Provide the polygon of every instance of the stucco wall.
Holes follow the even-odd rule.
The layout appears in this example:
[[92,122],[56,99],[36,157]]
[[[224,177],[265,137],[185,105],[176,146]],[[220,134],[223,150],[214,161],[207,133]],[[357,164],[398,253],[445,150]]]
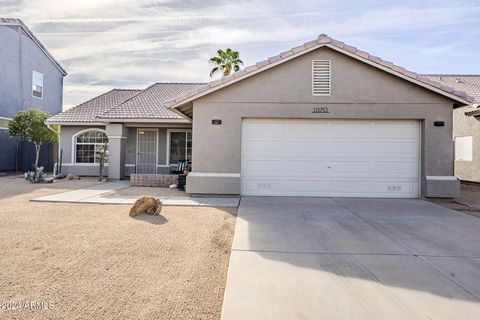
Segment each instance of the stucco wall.
[[[105,126],[62,126],[61,130],[60,147],[63,151],[63,167],[71,172],[81,175],[98,175],[98,170],[96,165],[84,164],[75,164],[74,158],[72,158],[72,138],[80,132],[87,129],[101,129],[105,130]],[[135,173],[136,158],[137,150],[136,152],[137,133],[138,127],[126,127],[125,130],[127,138],[125,142],[125,176],[130,176],[131,173]],[[167,162],[167,130],[170,128],[162,127],[150,127],[148,128],[154,128],[158,130],[158,162],[157,173],[169,173],[170,169],[166,166]],[[177,129],[189,129],[189,127],[185,125]]]
[[[46,111],[53,115],[62,111],[63,83],[63,76],[61,72],[36,44],[32,40],[25,36],[6,26],[0,26],[0,72],[0,116],[12,118],[17,111],[25,108],[36,107]],[[42,99],[32,97],[32,72],[34,70],[43,73],[44,94]]]
[[[208,173],[225,173],[240,174],[241,130],[242,118],[259,117],[285,118],[338,119],[416,119],[422,121],[422,191],[425,185],[424,176],[429,175],[444,176],[453,175],[452,110],[453,101],[358,61],[329,49],[324,48],[315,51],[208,95],[193,102],[193,172]],[[331,60],[332,92],[331,96],[313,96],[311,90],[311,67],[313,59],[324,59]],[[325,114],[312,113],[314,107],[328,107],[330,113]],[[444,127],[434,127],[433,122],[438,120],[446,122]],[[222,119],[222,125],[211,125],[211,119]]]
[[480,117],[475,117],[465,116],[465,106],[454,110],[453,116],[454,122],[454,137],[468,136],[472,136],[473,144],[473,161],[455,161],[455,175],[460,179],[466,181],[480,182]]
[[[31,39],[7,26],[0,26],[0,117],[13,118],[17,111],[34,107],[42,109],[52,115],[62,111],[63,85],[63,76],[61,72],[35,43]],[[43,86],[44,94],[42,100],[32,96],[32,72],[34,70],[43,73]],[[15,169],[15,163],[4,157],[0,156],[0,170],[11,170]],[[16,147],[15,141],[4,137],[0,137],[0,143],[3,147],[11,149]],[[34,154],[31,146],[28,146],[30,150],[26,150],[21,158],[24,158],[20,166],[33,162],[32,157],[27,157],[28,154]],[[51,170],[51,165],[52,154],[46,154],[41,157],[41,162]],[[50,146],[44,149],[50,152],[54,149]]]

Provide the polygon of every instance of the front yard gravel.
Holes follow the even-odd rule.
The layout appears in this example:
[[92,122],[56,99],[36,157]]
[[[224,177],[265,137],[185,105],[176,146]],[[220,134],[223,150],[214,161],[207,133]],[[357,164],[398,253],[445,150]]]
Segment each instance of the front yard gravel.
[[129,206],[45,203],[29,203],[29,199],[99,183],[92,180],[63,181],[50,185],[37,185],[25,184],[20,178],[0,177],[0,305],[5,302],[35,302],[38,308],[9,309],[0,307],[0,319],[220,319],[221,309],[237,208],[173,207],[163,207],[162,216],[140,216],[134,219],[128,216]]

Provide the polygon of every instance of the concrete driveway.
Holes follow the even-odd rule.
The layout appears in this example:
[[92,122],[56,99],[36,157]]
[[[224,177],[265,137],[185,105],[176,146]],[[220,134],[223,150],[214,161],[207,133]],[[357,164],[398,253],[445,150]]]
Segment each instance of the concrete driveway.
[[224,320],[249,319],[480,319],[480,220],[422,200],[411,199],[291,198],[244,197],[241,201],[230,262],[222,316]]

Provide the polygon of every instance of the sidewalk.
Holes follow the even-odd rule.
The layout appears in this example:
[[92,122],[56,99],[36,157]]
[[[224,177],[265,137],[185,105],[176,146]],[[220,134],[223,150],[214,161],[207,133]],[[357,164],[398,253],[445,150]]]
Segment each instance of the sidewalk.
[[[74,203],[95,204],[106,204],[123,205],[132,204],[140,197],[136,196],[117,196],[113,197],[109,194],[117,190],[129,187],[129,181],[116,181],[93,187],[82,189],[36,198],[30,201],[35,202]],[[238,207],[239,203],[239,197],[229,198],[199,197],[179,197],[159,196],[158,199],[162,201],[163,205],[168,206],[197,206],[220,207]]]

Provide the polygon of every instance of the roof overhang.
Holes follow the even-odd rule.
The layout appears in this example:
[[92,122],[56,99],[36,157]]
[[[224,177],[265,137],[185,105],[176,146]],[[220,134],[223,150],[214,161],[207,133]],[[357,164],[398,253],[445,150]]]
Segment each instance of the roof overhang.
[[187,119],[186,120],[184,116],[182,119],[160,119],[142,118],[134,119],[136,118],[124,119],[104,119],[100,118],[99,120],[104,121],[104,123],[127,123],[125,122],[132,123],[190,123],[190,120]]
[[47,119],[44,124],[51,125],[72,126],[92,126],[105,125],[105,123],[103,122],[77,122],[59,121],[51,121]]
[[168,109],[191,118],[193,106],[193,101],[199,98],[272,68],[308,53],[323,47],[329,48],[372,66],[393,75],[415,84],[453,100],[463,105],[470,105],[474,98],[465,93],[446,86],[398,66],[392,63],[370,55],[366,52],[358,50],[354,47],[349,46],[331,38],[319,37],[318,40],[311,41],[285,52],[225,77],[207,84],[167,102]]

